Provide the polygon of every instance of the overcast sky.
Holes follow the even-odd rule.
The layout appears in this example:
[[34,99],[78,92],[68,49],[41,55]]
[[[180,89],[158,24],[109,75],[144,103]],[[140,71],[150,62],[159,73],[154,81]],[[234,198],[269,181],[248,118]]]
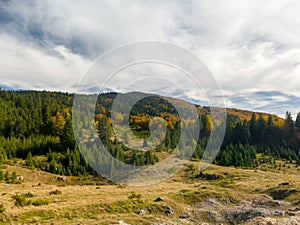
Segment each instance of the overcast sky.
[[[148,40],[156,40],[169,42],[181,46],[190,50],[200,58],[208,67],[221,87],[227,106],[274,113],[283,115],[287,109],[294,114],[300,110],[300,0],[275,0],[271,1],[239,0],[151,1],[117,0],[109,1],[77,1],[71,0],[17,1],[1,0],[0,5],[0,87],[19,89],[56,90],[73,92],[93,61],[104,53],[117,46],[130,42]],[[198,96],[188,96],[196,102]]]

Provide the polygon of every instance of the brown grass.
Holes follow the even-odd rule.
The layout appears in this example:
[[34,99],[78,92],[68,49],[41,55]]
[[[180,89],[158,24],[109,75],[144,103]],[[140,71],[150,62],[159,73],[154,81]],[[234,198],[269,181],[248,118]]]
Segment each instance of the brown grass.
[[[183,169],[176,175],[168,180],[161,183],[149,186],[135,187],[131,186],[111,185],[95,186],[97,185],[83,185],[82,181],[74,177],[68,177],[66,182],[57,181],[53,179],[54,175],[39,171],[35,171],[22,168],[15,166],[8,166],[7,168],[10,172],[16,171],[18,175],[24,176],[24,182],[21,184],[12,184],[0,183],[0,193],[1,197],[0,204],[4,204],[5,210],[0,216],[0,220],[5,224],[33,223],[54,224],[116,224],[119,219],[131,224],[150,224],[156,221],[180,221],[179,214],[193,208],[193,204],[200,201],[208,196],[216,198],[225,199],[233,198],[237,201],[254,198],[257,195],[265,193],[268,194],[271,189],[276,187],[283,182],[290,182],[290,188],[298,190],[285,200],[292,201],[300,198],[300,181],[299,172],[291,167],[291,172],[287,173],[282,172],[239,169],[212,165],[203,173],[215,174],[220,178],[216,180],[208,180],[193,177],[197,172],[189,172],[187,168]],[[16,194],[23,194],[29,192],[35,196],[31,200],[44,199],[48,201],[49,205],[16,207],[12,196]],[[165,214],[164,204],[174,208],[174,214],[168,217]],[[159,196],[165,197],[165,202],[153,202]],[[135,213],[142,209],[146,210],[146,214],[142,216]],[[53,195],[49,193],[57,190],[61,191],[63,194]],[[141,198],[132,198],[128,197],[133,193]],[[95,181],[90,177],[86,181],[92,183]],[[199,163],[193,163],[196,169]]]

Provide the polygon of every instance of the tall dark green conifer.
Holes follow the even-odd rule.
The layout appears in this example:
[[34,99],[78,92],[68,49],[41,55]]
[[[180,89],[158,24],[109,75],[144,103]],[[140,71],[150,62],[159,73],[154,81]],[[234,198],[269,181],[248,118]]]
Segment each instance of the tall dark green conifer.
[[73,130],[72,126],[72,122],[71,119],[67,119],[63,129],[62,133],[60,137],[60,142],[61,148],[64,152],[65,151],[69,148],[70,149],[74,149],[75,147],[75,139]]

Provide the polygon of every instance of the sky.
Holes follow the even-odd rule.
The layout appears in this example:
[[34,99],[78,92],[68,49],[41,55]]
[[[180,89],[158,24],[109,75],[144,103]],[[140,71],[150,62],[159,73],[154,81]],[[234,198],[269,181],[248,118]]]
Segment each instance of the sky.
[[[96,59],[110,50],[126,43],[150,40],[167,42],[186,48],[199,57],[213,75],[221,90],[227,107],[232,107],[274,113],[283,116],[288,109],[295,115],[300,109],[300,15],[300,0],[267,0],[263,1],[245,0],[203,0],[187,1],[171,0],[167,1],[125,0],[102,1],[92,0],[88,1],[70,0],[26,0],[22,1],[8,0],[0,0],[0,87],[10,89],[23,89],[46,90],[75,92],[78,84]],[[195,102],[202,101],[196,92],[190,91],[187,97]],[[168,93],[175,93],[173,88]],[[175,97],[181,97],[178,93]],[[159,75],[160,70],[155,72]]]

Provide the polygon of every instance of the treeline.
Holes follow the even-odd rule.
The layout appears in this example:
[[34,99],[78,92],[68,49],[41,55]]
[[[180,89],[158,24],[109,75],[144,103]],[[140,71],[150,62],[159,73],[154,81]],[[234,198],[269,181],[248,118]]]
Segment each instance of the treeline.
[[[72,125],[72,105],[74,96],[72,94],[56,92],[38,91],[5,91],[0,89],[0,164],[4,163],[17,158],[25,160],[25,166],[32,168],[38,168],[42,170],[58,174],[67,175],[74,175],[95,174],[95,172],[87,163],[76,146]],[[111,155],[117,159],[138,166],[152,164],[158,161],[158,157],[151,151],[143,152],[134,152],[118,141],[111,139],[112,131],[110,120],[108,119],[111,115],[112,100],[116,97],[117,93],[109,93],[99,96],[96,108],[96,115],[95,119],[98,124],[98,133]]]
[[272,115],[270,115],[265,119],[261,114],[258,118],[254,112],[250,121],[245,120],[243,121],[233,122],[230,116],[228,116],[226,134],[221,150],[215,161],[217,164],[228,166],[228,165],[241,166],[251,166],[255,159],[257,153],[262,153],[266,155],[272,156],[278,159],[285,159],[290,161],[294,161],[300,166],[300,113],[296,116],[296,121],[294,122],[290,112],[287,111],[283,126],[275,125]]
[[[4,91],[0,89],[0,164],[17,158],[25,160],[24,166],[35,168],[63,175],[74,175],[95,174],[94,170],[86,163],[75,143],[72,125],[72,104],[74,96],[69,93],[29,91]],[[167,133],[162,143],[152,150],[142,152],[131,149],[126,146],[127,137],[125,132],[123,139],[116,138],[111,125],[111,108],[117,93],[109,93],[99,95],[95,110],[95,119],[98,129],[98,134],[109,153],[119,160],[137,166],[154,164],[159,161],[158,153],[162,151],[171,152],[177,148],[180,137],[183,144],[188,144],[191,137],[181,133],[181,126],[191,126],[189,121],[181,121],[178,114],[172,105],[165,99],[153,96],[144,99],[136,103],[130,112],[129,123],[134,134],[139,138],[144,139],[149,137],[149,123],[153,117],[161,117],[166,121]],[[291,115],[288,111],[283,125],[275,123],[272,114],[267,117],[253,113],[251,120],[242,121],[236,116],[230,114],[227,116],[226,133],[222,147],[214,162],[214,163],[227,166],[237,166],[248,167],[253,165],[257,153],[261,153],[279,158],[295,161],[300,165],[300,113],[294,122]],[[211,121],[209,110],[198,107],[200,126],[199,139],[196,145],[196,149],[192,156],[192,160],[198,160],[202,157],[211,132],[214,127]],[[114,116],[122,124],[126,115],[119,113]],[[186,109],[185,117],[189,117],[188,107],[183,102],[181,108]],[[82,115],[82,122],[88,119]],[[148,143],[145,141],[143,145],[147,147]],[[82,130],[84,136],[86,131]]]
[[[219,153],[214,161],[215,164],[227,166],[248,167],[255,166],[255,162],[257,153],[262,153],[280,159],[285,159],[300,164],[300,112],[294,122],[290,112],[286,112],[286,117],[281,124],[276,116],[259,113],[252,113],[251,119],[247,119],[241,120],[237,115],[227,114],[226,133]],[[180,120],[179,116],[174,109],[172,105],[166,103],[166,100],[155,97],[148,97],[134,106],[131,111],[130,120],[130,124],[135,134],[141,138],[147,138],[149,135],[149,121],[154,117],[158,116],[164,118],[168,129],[164,140],[156,149],[156,151],[166,151],[170,152],[178,147],[178,143],[180,138],[183,143],[189,140],[185,135],[181,135],[181,126],[184,126],[185,122]],[[208,142],[211,132],[214,127],[212,123],[209,109],[198,107],[199,120],[200,124],[200,133],[196,149],[191,158],[193,160],[198,160],[202,157]],[[99,119],[98,128],[101,136],[103,140],[108,140],[114,134],[111,129],[109,117],[111,105],[107,104],[107,114]],[[118,118],[121,122],[125,117],[120,114]]]
[[[31,168],[36,168],[58,174],[73,175],[77,175],[91,173],[95,173],[92,169],[86,162],[81,155],[75,144],[71,119],[71,111],[73,96],[66,93],[55,92],[21,91],[4,91],[0,89],[0,164],[12,159],[19,158],[25,160],[25,165]],[[37,158],[34,156],[45,156]]]

